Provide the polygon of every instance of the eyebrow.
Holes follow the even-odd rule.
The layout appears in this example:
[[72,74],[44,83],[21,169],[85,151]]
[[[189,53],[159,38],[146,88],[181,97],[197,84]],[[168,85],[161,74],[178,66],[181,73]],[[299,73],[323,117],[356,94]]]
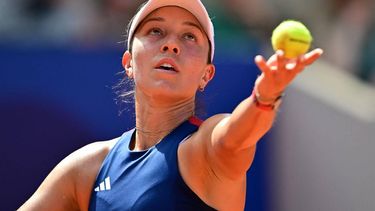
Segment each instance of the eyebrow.
[[199,25],[189,21],[185,21],[184,23],[183,21],[183,25],[186,25],[195,27],[200,30],[203,34],[205,34],[201,27]]
[[144,25],[149,22],[155,21],[160,22],[165,22],[165,19],[161,17],[151,17],[153,18],[148,18],[143,21],[142,25]]
[[[143,21],[142,26],[143,26],[149,22],[154,22],[152,21],[161,22],[165,22],[166,20],[164,18],[160,17],[152,17],[150,18],[149,18]],[[196,28],[200,30],[204,35],[205,33],[200,26],[200,25],[197,24],[190,21],[186,21],[182,23],[184,24],[183,25],[191,26]]]

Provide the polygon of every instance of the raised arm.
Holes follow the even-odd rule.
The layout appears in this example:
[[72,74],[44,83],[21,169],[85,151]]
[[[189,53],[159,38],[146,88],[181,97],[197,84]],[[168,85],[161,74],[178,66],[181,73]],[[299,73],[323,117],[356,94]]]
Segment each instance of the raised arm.
[[260,139],[271,127],[276,115],[278,104],[277,99],[281,96],[285,89],[293,80],[306,66],[311,64],[319,58],[322,53],[322,49],[316,49],[294,60],[289,60],[283,57],[283,51],[279,51],[267,61],[261,56],[255,57],[255,62],[262,73],[257,79],[255,83],[253,94],[241,102],[234,110],[231,114],[223,118],[209,120],[206,128],[208,137],[210,137],[210,143],[207,149],[210,158],[211,166],[216,173],[225,177],[234,178],[244,177],[252,162],[256,144]]

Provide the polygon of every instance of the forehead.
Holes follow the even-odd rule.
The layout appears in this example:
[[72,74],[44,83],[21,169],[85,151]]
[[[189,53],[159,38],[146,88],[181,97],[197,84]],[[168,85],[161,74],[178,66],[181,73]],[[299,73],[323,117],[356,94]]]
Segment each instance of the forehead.
[[201,25],[195,16],[187,10],[180,7],[174,6],[166,6],[157,9],[152,12],[143,20],[139,26],[140,29],[142,25],[143,25],[148,22],[153,21],[174,22],[172,23],[177,24],[184,23],[185,24],[194,26],[198,28],[203,32],[204,31]]

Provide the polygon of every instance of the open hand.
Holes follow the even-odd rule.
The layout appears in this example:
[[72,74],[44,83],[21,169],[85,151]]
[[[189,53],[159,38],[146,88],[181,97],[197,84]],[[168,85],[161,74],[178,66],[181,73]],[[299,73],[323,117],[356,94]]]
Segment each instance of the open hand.
[[263,102],[272,102],[279,96],[280,96],[285,89],[298,74],[303,71],[305,67],[313,63],[322,55],[323,51],[322,49],[317,48],[295,59],[288,59],[284,57],[284,51],[279,50],[266,61],[264,57],[260,55],[255,57],[255,62],[258,67],[262,73],[257,79],[255,83],[255,88],[260,97]]

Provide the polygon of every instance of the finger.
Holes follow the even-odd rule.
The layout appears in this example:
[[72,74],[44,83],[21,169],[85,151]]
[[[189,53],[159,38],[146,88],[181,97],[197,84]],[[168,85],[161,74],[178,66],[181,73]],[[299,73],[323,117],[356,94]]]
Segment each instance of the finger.
[[309,65],[313,63],[323,54],[323,50],[319,48],[318,48],[316,49],[315,49],[306,54],[305,53],[304,60],[305,59],[304,63],[305,65]]
[[305,67],[305,58],[304,56],[300,56],[300,58],[299,56],[296,62],[295,69],[294,67],[293,71],[298,74],[299,73],[303,71]]
[[271,71],[267,64],[267,63],[263,56],[259,55],[257,55],[254,60],[259,69],[265,74],[269,74],[270,70]]
[[276,51],[277,61],[277,70],[280,70],[285,69],[286,61],[285,57],[284,56],[284,52],[282,50],[278,50]]

